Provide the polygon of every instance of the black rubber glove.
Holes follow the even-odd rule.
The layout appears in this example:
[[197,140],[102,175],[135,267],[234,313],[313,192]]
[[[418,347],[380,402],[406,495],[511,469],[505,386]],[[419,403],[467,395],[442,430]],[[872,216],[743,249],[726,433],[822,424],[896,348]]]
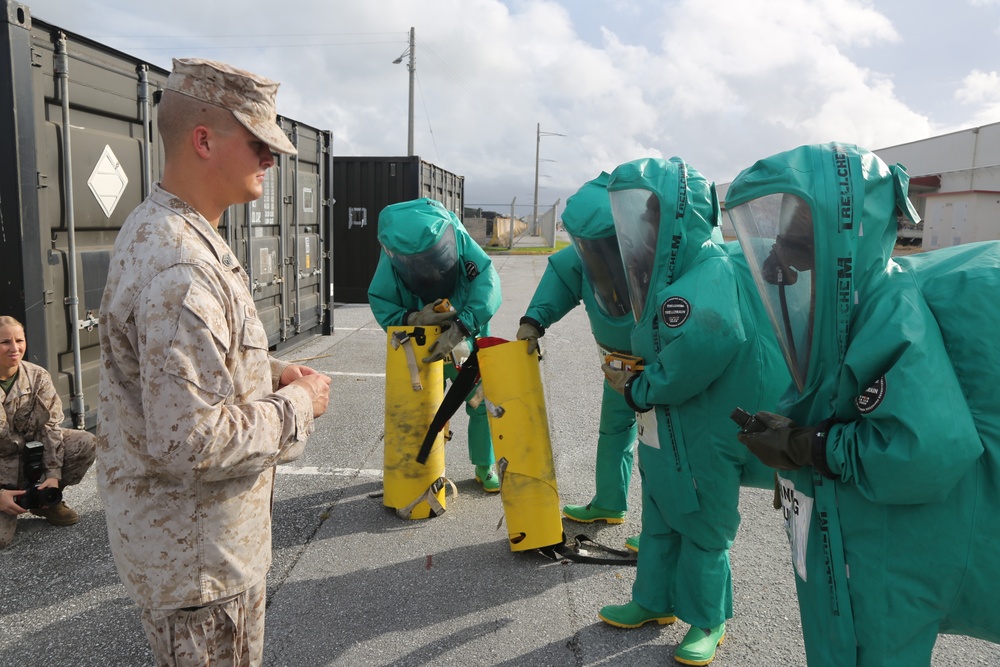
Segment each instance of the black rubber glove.
[[408,315],[406,324],[409,326],[441,326],[457,317],[458,313],[453,309],[443,312],[437,312],[433,309],[444,301],[442,299],[438,299],[431,303],[427,304],[419,311],[412,312]]
[[542,334],[540,330],[534,325],[529,322],[522,322],[516,334],[516,340],[528,340],[528,353],[533,355],[538,349],[538,339]]
[[[767,428],[758,432],[748,433],[740,432],[736,435],[740,442],[749,448],[751,452],[767,466],[780,470],[796,470],[804,466],[813,466],[816,441],[819,436],[815,427],[799,427],[788,418],[768,412],[756,412],[755,419]],[[825,458],[825,432],[822,441],[822,453]],[[825,459],[821,466],[826,469]]]

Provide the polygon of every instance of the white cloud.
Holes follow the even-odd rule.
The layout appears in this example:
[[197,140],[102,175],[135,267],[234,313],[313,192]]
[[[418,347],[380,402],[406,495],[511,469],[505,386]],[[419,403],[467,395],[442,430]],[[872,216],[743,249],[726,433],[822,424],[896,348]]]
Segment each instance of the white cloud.
[[954,96],[957,101],[965,107],[970,109],[971,117],[975,125],[994,123],[1000,120],[1000,75],[995,71],[986,72],[978,70],[972,70],[964,79],[960,88],[956,91]]
[[985,72],[974,70],[964,78],[962,87],[955,93],[955,99],[964,104],[993,104],[1000,100],[1000,77],[995,71]]
[[[900,100],[899,85],[921,75],[920,62],[899,58],[906,66],[893,68],[884,57],[905,45],[940,64],[961,54],[931,52],[913,38],[902,18],[879,11],[886,0],[612,0],[384,0],[369,2],[286,0],[280,12],[262,0],[177,0],[169,4],[106,0],[99,10],[58,0],[36,0],[34,13],[60,26],[167,67],[171,56],[194,55],[225,60],[282,81],[278,110],[285,116],[335,132],[334,154],[382,156],[406,153],[407,64],[391,64],[406,48],[409,27],[416,27],[415,144],[420,157],[465,177],[468,204],[531,203],[537,128],[566,136],[546,136],[541,139],[540,202],[564,201],[581,183],[625,161],[645,156],[682,155],[710,178],[724,182],[758,158],[804,143],[840,140],[877,148],[927,136],[956,119],[931,119]],[[997,106],[995,73],[968,75],[957,97],[968,117],[982,118]],[[914,16],[934,0],[914,0]],[[868,51],[883,55],[876,65],[863,59]],[[968,70],[963,69],[946,88],[952,91]]]

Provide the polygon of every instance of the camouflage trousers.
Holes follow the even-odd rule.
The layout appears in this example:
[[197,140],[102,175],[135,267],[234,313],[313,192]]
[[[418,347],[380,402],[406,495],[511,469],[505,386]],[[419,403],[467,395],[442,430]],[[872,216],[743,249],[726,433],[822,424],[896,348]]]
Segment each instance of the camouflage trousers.
[[257,667],[262,664],[266,594],[266,581],[261,582],[239,595],[201,607],[167,610],[142,609],[141,616],[142,623],[158,667]]
[[[79,484],[94,462],[96,449],[96,436],[84,430],[63,429],[63,442],[64,452],[60,488]],[[16,527],[17,516],[4,513],[0,513],[0,549],[6,547],[13,539]],[[1,483],[22,486],[23,480],[20,471],[21,464],[19,459],[16,463],[11,462],[3,468],[15,471],[10,475],[16,475],[16,479],[1,479]]]

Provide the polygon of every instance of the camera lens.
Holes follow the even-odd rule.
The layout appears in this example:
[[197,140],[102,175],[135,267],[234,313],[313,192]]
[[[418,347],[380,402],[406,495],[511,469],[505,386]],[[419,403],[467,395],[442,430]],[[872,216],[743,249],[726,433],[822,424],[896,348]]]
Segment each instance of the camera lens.
[[51,506],[56,505],[62,500],[61,491],[57,488],[47,488],[45,489],[37,490],[36,497],[40,505],[45,506]]
[[42,507],[51,507],[60,503],[62,499],[61,489],[55,488],[38,489],[37,487],[31,487],[23,494],[15,498],[15,502],[21,507],[28,510],[36,509]]

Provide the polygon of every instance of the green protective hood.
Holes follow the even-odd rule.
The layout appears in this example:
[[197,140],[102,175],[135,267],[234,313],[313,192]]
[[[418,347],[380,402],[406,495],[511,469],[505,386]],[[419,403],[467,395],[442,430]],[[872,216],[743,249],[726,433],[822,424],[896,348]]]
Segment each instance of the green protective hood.
[[[842,364],[849,340],[852,315],[858,306],[858,294],[868,293],[875,283],[886,279],[897,234],[897,212],[901,211],[912,219],[918,219],[907,197],[908,177],[901,165],[888,166],[874,153],[854,145],[835,143],[804,146],[763,159],[741,172],[733,182],[727,192],[726,207],[730,212],[748,201],[779,193],[794,194],[808,204],[812,215],[815,262],[813,273],[815,306],[812,327],[813,334],[803,395],[819,391],[819,384],[837,382],[829,370]],[[754,256],[748,240],[741,235],[740,241],[749,257]]]
[[378,239],[381,245],[390,252],[405,255],[414,255],[428,250],[438,242],[446,228],[458,222],[457,216],[437,201],[428,197],[389,205],[380,212],[378,222]]
[[613,218],[607,188],[610,177],[608,173],[602,172],[598,177],[586,183],[575,193],[569,197],[562,218],[566,231],[572,236],[578,239],[600,239],[612,236],[615,232]]
[[645,158],[622,164],[612,172],[608,186],[609,193],[635,189],[645,190],[657,195],[660,201],[660,218],[655,255],[657,259],[651,284],[660,287],[673,282],[696,257],[701,247],[718,236],[716,230],[720,222],[720,208],[715,186],[681,158],[673,157],[668,160],[660,158]]

